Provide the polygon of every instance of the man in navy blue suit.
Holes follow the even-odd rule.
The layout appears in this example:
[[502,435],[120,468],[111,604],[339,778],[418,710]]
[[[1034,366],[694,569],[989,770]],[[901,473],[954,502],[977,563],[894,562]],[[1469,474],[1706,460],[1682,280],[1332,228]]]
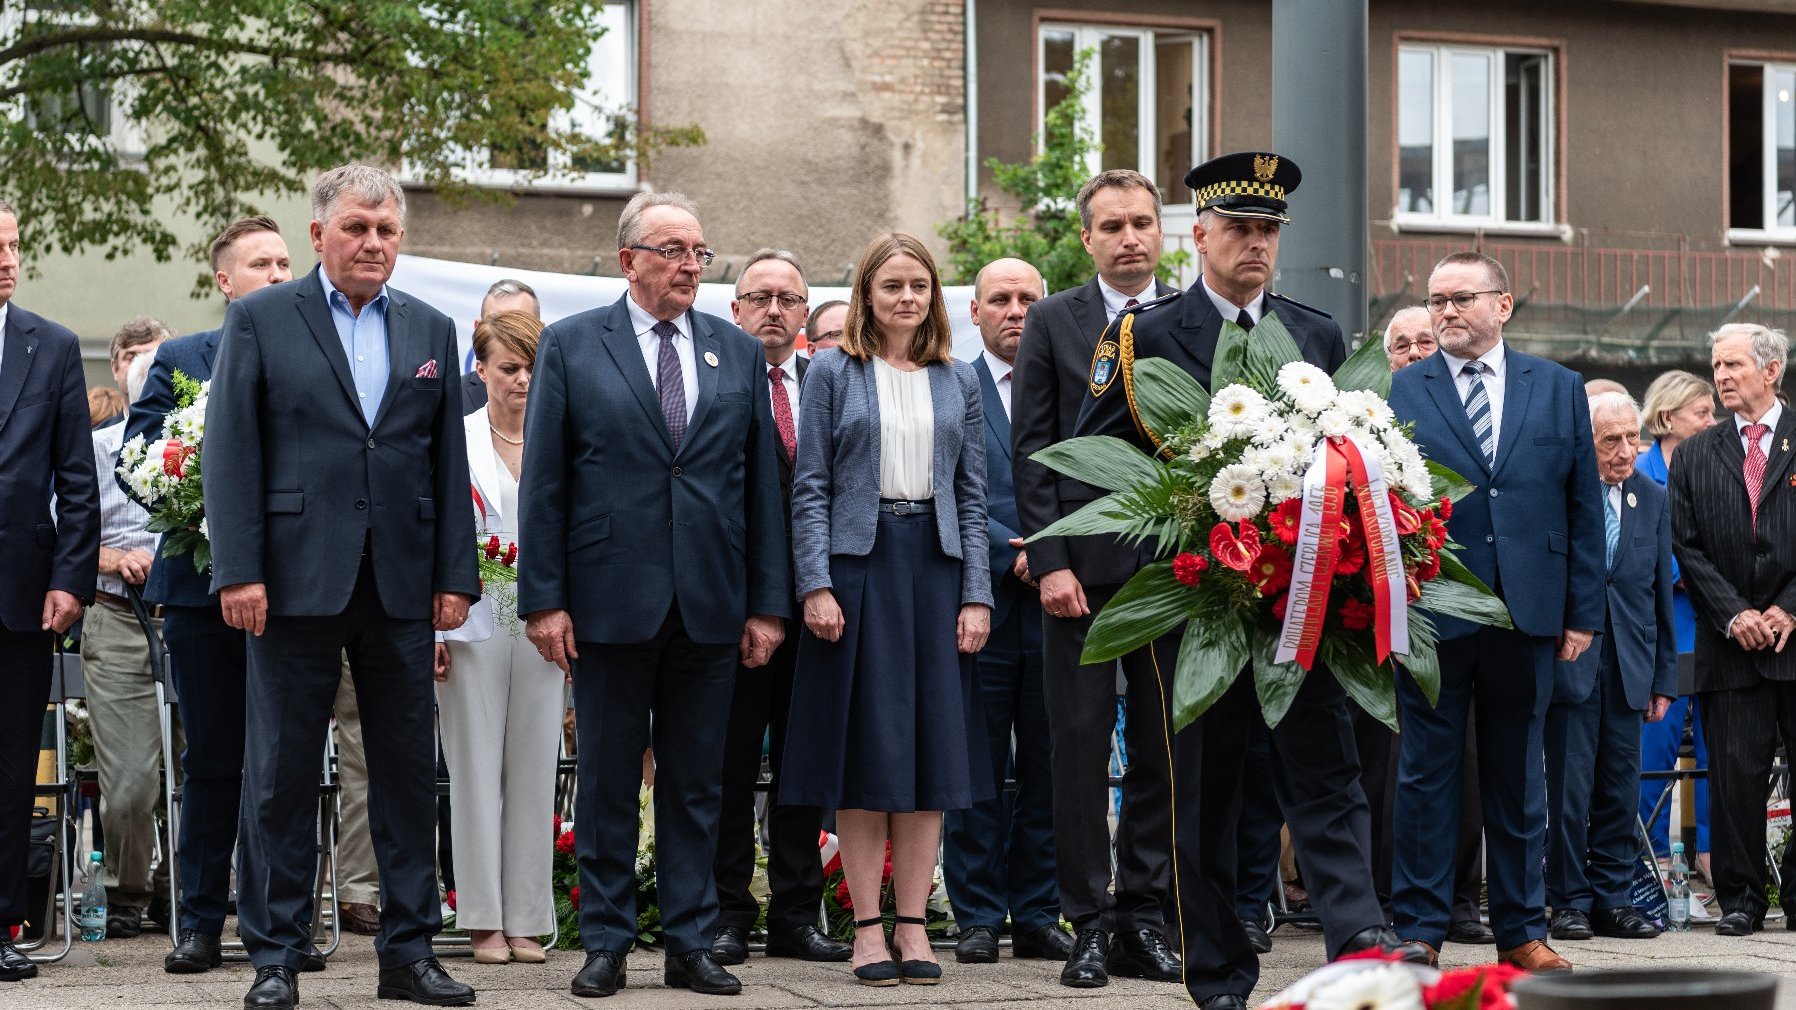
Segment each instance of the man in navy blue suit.
[[[1438,706],[1430,704],[1407,672],[1397,676],[1402,737],[1394,823],[1393,909],[1398,933],[1437,952],[1448,932],[1454,886],[1454,845],[1442,843],[1442,826],[1456,824],[1463,737],[1475,731],[1485,825],[1490,913],[1501,960],[1529,970],[1569,970],[1571,966],[1545,943],[1547,929],[1542,861],[1547,820],[1542,731],[1552,690],[1555,658],[1571,662],[1581,656],[1604,621],[1602,504],[1581,377],[1555,363],[1506,348],[1501,330],[1515,307],[1502,264],[1480,254],[1462,251],[1443,258],[1430,277],[1428,303],[1441,352],[1394,375],[1390,403],[1398,418],[1415,424],[1414,437],[1425,455],[1464,476],[1477,488],[1455,506],[1448,526],[1460,560],[1506,602],[1515,628],[1498,629],[1437,615],[1441,685]],[[1475,698],[1475,720],[1466,716]]]
[[69,628],[92,599],[97,576],[100,535],[99,503],[80,347],[73,332],[11,303],[21,268],[19,220],[13,206],[0,199],[0,539],[8,545],[7,576],[0,579],[0,982],[35,977],[38,967],[11,944],[11,929],[43,911],[26,909],[26,856],[44,714],[51,687],[53,640]]
[[350,164],[323,173],[313,185],[311,237],[321,265],[303,279],[258,290],[228,307],[207,408],[204,491],[213,563],[212,580],[226,624],[248,632],[247,729],[239,845],[239,927],[257,972],[245,1007],[292,1007],[299,1001],[296,974],[308,956],[315,855],[318,763],[347,652],[364,725],[370,780],[370,822],[381,874],[378,995],[452,1006],[473,1003],[473,989],[452,979],[431,954],[431,938],[441,928],[435,864],[434,631],[459,627],[478,588],[453,323],[441,312],[387,285],[404,231],[404,192],[384,170]]
[[702,272],[712,259],[693,203],[675,192],[632,197],[619,218],[618,257],[630,290],[615,303],[558,321],[543,331],[532,380],[519,496],[521,521],[518,608],[542,657],[572,671],[579,738],[579,803],[575,821],[581,892],[581,939],[589,957],[570,987],[575,996],[610,996],[625,984],[625,957],[637,935],[634,873],[641,757],[652,740],[656,761],[657,884],[666,939],[665,982],[709,994],[739,993],[740,981],[718,964],[710,948],[718,907],[713,875],[722,793],[722,765],[736,666],[762,667],[780,645],[793,600],[777,455],[781,450],[773,418],[763,345],[730,322],[692,309]]
[[1554,939],[1583,940],[1594,935],[1649,940],[1661,931],[1634,909],[1629,897],[1638,847],[1635,840],[1641,753],[1641,723],[1660,721],[1677,694],[1677,647],[1672,604],[1673,569],[1669,507],[1665,489],[1635,468],[1640,436],[1640,410],[1626,392],[1601,392],[1588,400],[1603,497],[1607,612],[1601,640],[1576,661],[1556,664],[1552,699],[1545,728],[1549,837],[1546,894],[1553,911],[1550,930]]
[[[166,537],[159,546],[143,591],[146,600],[165,606],[163,636],[171,657],[170,671],[180,703],[186,746],[182,756],[183,786],[179,835],[179,929],[177,946],[164,959],[169,973],[199,973],[220,965],[220,939],[227,912],[231,856],[236,844],[245,736],[246,645],[244,633],[226,624],[206,574],[195,568],[191,555],[165,556]],[[208,253],[216,284],[228,303],[259,289],[291,280],[290,254],[274,220],[258,215],[233,222],[214,239]],[[131,406],[124,438],[160,439],[167,414],[178,407],[173,380],[176,371],[200,383],[211,378],[222,330],[211,330],[170,340],[158,348],[139,397]],[[322,971],[323,960],[309,955],[302,968]],[[128,494],[130,485],[113,475]]]
[[992,963],[998,959],[998,934],[1009,920],[1013,957],[1063,960],[1072,952],[1072,937],[1061,929],[1054,845],[1049,733],[1043,688],[1041,606],[1025,552],[1010,545],[1020,529],[1010,465],[1012,376],[1029,307],[1045,295],[1044,279],[1032,265],[1017,259],[1000,259],[986,265],[976,276],[971,313],[982,334],[983,353],[972,363],[983,391],[988,479],[988,537],[994,601],[991,637],[978,656],[976,676],[983,703],[993,780],[1015,779],[1015,791],[944,816],[943,876],[961,934],[955,948],[961,963]]

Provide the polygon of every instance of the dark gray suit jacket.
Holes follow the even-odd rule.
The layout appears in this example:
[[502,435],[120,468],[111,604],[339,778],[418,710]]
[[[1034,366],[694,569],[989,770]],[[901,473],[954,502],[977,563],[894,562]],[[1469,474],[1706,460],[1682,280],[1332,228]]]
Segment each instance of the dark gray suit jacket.
[[[391,372],[373,425],[362,416],[348,362],[315,271],[232,302],[226,313],[206,415],[204,499],[213,551],[213,591],[244,583],[266,582],[271,616],[328,616],[343,612],[354,589],[367,539],[383,608],[392,619],[430,619],[435,591],[479,596],[461,397],[455,370],[457,347],[453,324],[443,313],[390,287],[386,321]],[[435,376],[417,375],[433,360]]]

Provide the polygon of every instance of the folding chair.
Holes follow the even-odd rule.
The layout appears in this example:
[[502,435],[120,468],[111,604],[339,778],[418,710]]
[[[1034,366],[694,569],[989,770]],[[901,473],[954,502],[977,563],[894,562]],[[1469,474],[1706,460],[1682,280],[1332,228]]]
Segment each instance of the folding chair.
[[[38,781],[35,794],[44,804],[34,807],[34,821],[41,818],[53,821],[50,872],[43,911],[38,921],[43,924],[40,936],[16,944],[35,963],[52,963],[62,960],[71,951],[75,932],[73,880],[69,857],[77,831],[74,820],[75,780],[69,766],[69,746],[65,703],[69,697],[82,695],[79,655],[66,655],[59,641],[54,656],[50,697],[45,716],[45,749],[53,754],[50,781]],[[60,948],[51,953],[48,947],[60,919],[62,940]],[[56,914],[59,901],[63,912]]]

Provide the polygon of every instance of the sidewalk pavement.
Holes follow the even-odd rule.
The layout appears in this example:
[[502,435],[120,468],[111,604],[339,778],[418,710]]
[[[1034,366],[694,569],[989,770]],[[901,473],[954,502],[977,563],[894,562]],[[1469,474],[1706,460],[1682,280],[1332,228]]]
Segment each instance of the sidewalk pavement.
[[[535,1010],[539,1008],[605,1010],[794,1010],[817,1007],[885,1007],[930,1005],[940,1008],[1036,1005],[1091,1010],[1190,1007],[1181,986],[1119,979],[1103,990],[1074,990],[1057,985],[1057,963],[1012,960],[1007,953],[994,965],[960,966],[943,950],[944,980],[939,987],[870,988],[855,984],[847,965],[818,965],[756,957],[735,970],[746,986],[739,997],[705,997],[661,985],[661,954],[640,950],[630,957],[628,989],[605,1002],[577,999],[568,993],[568,982],[584,961],[578,952],[552,952],[548,965],[479,966],[462,956],[443,959],[452,975],[476,986],[481,1010]],[[238,1008],[254,973],[245,964],[231,964],[199,976],[165,975],[160,962],[169,945],[166,936],[146,935],[130,940],[78,945],[66,961],[44,967],[37,980],[0,984],[0,1010],[45,1010]],[[1779,928],[1747,938],[1721,938],[1702,928],[1649,941],[1599,940],[1555,945],[1581,970],[1649,966],[1726,967],[1796,976],[1796,934]],[[331,958],[326,972],[300,975],[301,1010],[389,1010],[402,1004],[375,999],[376,964],[370,938],[350,935]],[[1322,962],[1321,935],[1286,926],[1274,933],[1275,950],[1262,959],[1262,985],[1254,997],[1264,999]],[[1447,946],[1442,964],[1452,967],[1494,958],[1494,947]],[[1781,986],[1777,1010],[1796,1010],[1796,982]]]

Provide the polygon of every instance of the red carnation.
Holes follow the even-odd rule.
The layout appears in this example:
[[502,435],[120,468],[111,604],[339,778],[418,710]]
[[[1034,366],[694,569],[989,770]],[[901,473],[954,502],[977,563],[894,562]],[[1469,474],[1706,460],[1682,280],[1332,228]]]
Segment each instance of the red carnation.
[[558,837],[562,832],[563,823],[558,814],[552,813],[552,833]]
[[1293,564],[1290,554],[1278,546],[1269,544],[1263,547],[1247,573],[1265,596],[1280,592],[1291,583]]
[[575,851],[575,839],[573,831],[564,831],[558,836],[554,846],[556,852],[565,855],[572,855]]
[[[1506,995],[1507,989],[1518,979],[1528,975],[1523,970],[1507,964],[1487,964],[1444,972],[1433,985],[1423,987],[1424,1002],[1429,1007],[1447,1005],[1485,1010],[1506,1010],[1513,1005]],[[1476,992],[1476,1003],[1471,1003],[1469,998]]]
[[501,547],[501,542],[498,534],[493,534],[484,547],[484,552],[489,559],[497,559],[500,553]]
[[852,896],[845,877],[838,885],[836,894],[838,906],[845,911],[853,911],[854,907]]
[[514,566],[518,555],[517,543],[513,542],[507,548],[500,562],[507,568]]
[[1288,602],[1288,593],[1280,593],[1277,597],[1273,599],[1270,608],[1270,612],[1275,619],[1282,622],[1285,618]]
[[1388,495],[1396,530],[1399,535],[1407,535],[1415,533],[1422,527],[1422,516],[1417,510],[1403,502],[1397,494],[1393,492]]
[[1453,502],[1449,497],[1443,496],[1439,501],[1437,508],[1439,514],[1442,519],[1450,520],[1453,510]]
[[1273,533],[1279,540],[1288,545],[1295,544],[1298,538],[1302,513],[1302,498],[1291,498],[1280,504],[1269,516],[1269,524]]
[[457,910],[457,893],[453,890],[449,890],[446,894],[445,901],[448,907],[453,911]]
[[577,911],[580,906],[580,889],[577,884],[569,889],[568,895],[569,901],[572,908]]
[[1446,543],[1448,536],[1448,528],[1446,523],[1439,518],[1431,518],[1427,519],[1421,531],[1425,536],[1428,546],[1433,550],[1439,551]]
[[1187,552],[1178,555],[1173,559],[1172,568],[1175,578],[1185,585],[1195,587],[1199,582],[1202,574],[1209,566],[1207,559],[1200,555]]
[[1377,611],[1374,606],[1354,597],[1347,597],[1342,602],[1339,609],[1339,614],[1343,627],[1349,630],[1363,630],[1370,627]]
[[1441,565],[1440,556],[1437,551],[1430,550],[1426,558],[1415,566],[1413,574],[1419,582],[1431,581],[1439,575]]

